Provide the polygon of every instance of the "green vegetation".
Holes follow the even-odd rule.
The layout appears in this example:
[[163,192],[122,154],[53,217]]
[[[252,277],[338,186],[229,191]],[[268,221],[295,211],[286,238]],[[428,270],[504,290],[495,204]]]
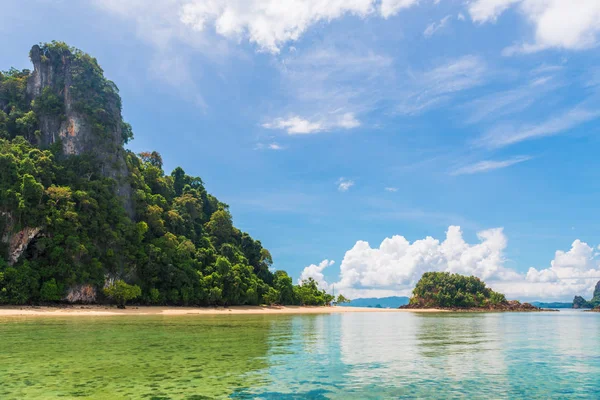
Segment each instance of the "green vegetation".
[[572,307],[577,309],[582,308],[592,308],[600,307],[600,281],[596,284],[592,299],[589,301],[585,300],[582,296],[575,296],[573,302]]
[[478,278],[473,276],[468,277],[457,274],[451,274],[447,272],[428,272],[423,274],[413,291],[413,296],[410,300],[409,305],[427,308],[445,308],[450,307],[465,308],[492,307],[507,303],[505,296],[486,287],[485,283]]
[[348,299],[341,294],[339,295],[338,296],[336,302],[338,304],[342,304],[349,303],[351,300]]
[[[64,156],[60,141],[45,147],[40,137],[40,116],[65,118],[65,93],[56,88],[67,86],[71,93],[72,105],[88,119],[93,134],[101,138],[119,133],[121,145],[133,137],[131,126],[120,119],[121,102],[116,86],[105,78],[95,59],[62,43],[53,42],[39,47],[43,63],[71,62],[71,76],[54,75],[54,85],[45,87],[34,100],[27,91],[27,82],[31,75],[30,70],[0,72],[0,238],[0,304],[17,304],[62,301],[79,286],[88,285],[99,292],[98,301],[102,301],[102,294],[121,305],[133,299],[142,304],[195,305],[231,305],[286,304],[323,305],[331,302],[334,298],[318,288],[312,279],[295,286],[286,271],[271,272],[272,256],[259,241],[234,226],[228,206],[208,193],[201,178],[188,175],[179,167],[167,175],[162,168],[162,158],[158,152],[126,153],[128,173],[123,179],[130,188],[133,213],[126,213],[123,200],[115,192],[120,183],[102,173],[107,159],[87,153]],[[11,238],[29,245],[15,263],[11,258]],[[95,152],[100,155],[111,153],[110,142],[99,142],[107,145]],[[25,233],[39,228],[28,240]],[[103,292],[106,282],[115,282]]]
[[136,285],[130,285],[121,280],[116,281],[111,283],[104,288],[104,294],[108,297],[113,300],[118,304],[120,308],[125,308],[125,304],[129,301],[137,298],[141,296],[141,288]]

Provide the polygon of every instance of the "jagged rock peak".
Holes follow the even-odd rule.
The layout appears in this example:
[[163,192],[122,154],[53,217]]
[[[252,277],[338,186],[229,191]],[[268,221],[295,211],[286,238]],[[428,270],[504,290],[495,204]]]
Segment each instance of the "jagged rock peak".
[[127,180],[128,172],[123,145],[132,137],[130,126],[123,122],[121,114],[121,101],[116,85],[105,77],[96,59],[81,51],[60,42],[32,46],[30,56],[34,69],[27,83],[27,94],[34,102],[40,127],[39,144],[43,147],[52,145],[60,141],[64,155],[80,155],[86,153],[95,156],[100,166],[100,173],[117,181],[117,192],[124,198],[128,213],[132,213],[130,203],[131,189]]

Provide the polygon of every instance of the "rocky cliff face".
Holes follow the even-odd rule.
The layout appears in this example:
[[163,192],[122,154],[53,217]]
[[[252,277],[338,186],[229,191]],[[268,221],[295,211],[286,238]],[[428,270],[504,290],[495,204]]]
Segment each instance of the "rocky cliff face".
[[23,254],[31,242],[40,232],[42,228],[36,227],[32,228],[30,227],[26,227],[17,232],[13,232],[13,228],[14,222],[12,216],[7,212],[0,212],[0,216],[3,220],[2,229],[0,229],[1,237],[0,235],[0,240],[7,245],[8,264],[12,265],[16,263],[21,255]]
[[99,67],[93,59],[86,55],[74,54],[71,49],[48,49],[35,45],[30,52],[30,57],[34,67],[33,72],[27,83],[27,93],[30,98],[41,105],[37,113],[40,127],[40,145],[49,146],[60,141],[64,155],[80,155],[86,153],[94,155],[100,162],[102,175],[115,179],[117,183],[117,192],[123,199],[126,210],[132,217],[133,211],[131,204],[131,187],[127,180],[128,173],[123,146],[123,126],[118,91],[112,82],[105,80]]

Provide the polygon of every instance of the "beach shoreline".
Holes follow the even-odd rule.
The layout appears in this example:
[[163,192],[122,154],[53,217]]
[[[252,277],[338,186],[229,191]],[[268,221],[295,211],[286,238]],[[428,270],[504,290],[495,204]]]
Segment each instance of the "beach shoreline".
[[95,317],[106,316],[135,316],[152,315],[156,316],[213,315],[275,315],[298,314],[327,314],[373,312],[377,313],[386,312],[422,312],[426,313],[439,312],[447,312],[446,310],[428,309],[415,310],[391,309],[360,307],[348,307],[338,306],[334,307],[322,306],[242,306],[220,307],[177,307],[145,306],[130,306],[125,309],[119,309],[113,306],[99,305],[74,305],[70,306],[0,306],[0,317],[38,317],[67,316],[71,317],[80,316],[91,316]]

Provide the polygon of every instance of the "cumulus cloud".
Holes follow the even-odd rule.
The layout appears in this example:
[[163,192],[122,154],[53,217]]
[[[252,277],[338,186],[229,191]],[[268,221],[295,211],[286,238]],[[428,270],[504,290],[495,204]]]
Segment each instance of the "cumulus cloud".
[[346,179],[342,177],[337,181],[338,189],[341,192],[345,192],[349,190],[353,185],[354,187],[354,181],[347,179]]
[[94,4],[106,10],[131,18],[143,29],[154,27],[156,32],[146,31],[158,40],[164,40],[166,35],[178,30],[187,29],[190,35],[201,36],[210,31],[225,38],[239,41],[246,40],[256,45],[259,50],[274,53],[278,53],[284,44],[298,40],[311,26],[321,22],[328,22],[349,15],[365,18],[371,16],[391,17],[402,10],[418,3],[418,0],[243,0],[165,0],[153,2],[151,7],[144,0],[92,0]]
[[575,240],[568,251],[557,250],[549,268],[543,269],[530,268],[523,278],[515,282],[510,282],[497,283],[496,287],[511,295],[527,298],[558,299],[569,300],[576,295],[582,295],[587,298],[591,297],[595,285],[600,279],[600,260],[593,247],[579,240]]
[[293,116],[286,118],[276,118],[269,122],[262,124],[263,128],[285,130],[288,134],[293,135],[311,134],[315,133],[331,131],[337,129],[352,129],[360,126],[360,121],[357,120],[353,113],[344,113],[340,115],[330,115],[317,120],[310,120],[297,116]]
[[481,173],[493,170],[505,168],[530,160],[533,157],[527,156],[517,156],[509,159],[503,160],[486,160],[482,161],[472,164],[461,167],[451,172],[451,175],[463,175]]
[[493,22],[504,12],[512,6],[518,5],[519,12],[534,26],[534,42],[517,44],[505,50],[505,54],[509,55],[518,52],[532,52],[550,48],[559,48],[577,50],[589,48],[596,45],[600,28],[600,2],[596,0],[581,0],[575,1],[553,0],[475,0],[469,4],[468,11],[474,21],[480,23]]
[[394,187],[385,187],[384,190],[388,192],[397,192],[398,190],[398,188]]
[[[557,250],[549,268],[541,269],[530,268],[526,274],[520,273],[510,268],[505,267],[506,259],[504,255],[507,245],[507,239],[501,228],[489,229],[477,233],[479,243],[470,244],[465,241],[460,226],[450,226],[443,241],[428,237],[411,243],[404,237],[399,235],[384,239],[378,247],[373,247],[367,242],[359,240],[345,255],[340,267],[339,281],[334,284],[337,290],[347,296],[374,296],[409,295],[424,272],[433,271],[443,271],[477,276],[486,281],[489,286],[504,293],[510,298],[517,298],[522,300],[549,299],[569,300],[575,295],[591,296],[595,284],[600,278],[600,262],[599,255],[594,248],[577,239],[568,251]],[[311,265],[305,269],[306,275],[319,277],[325,267],[323,262],[317,266]],[[322,288],[330,288],[332,284],[328,284]]]
[[298,284],[300,284],[305,280],[311,278],[315,280],[320,288],[325,290],[329,290],[329,285],[325,280],[323,272],[327,267],[332,266],[335,262],[332,260],[326,260],[321,261],[318,265],[314,264],[309,265],[308,267],[304,268],[298,281]]

